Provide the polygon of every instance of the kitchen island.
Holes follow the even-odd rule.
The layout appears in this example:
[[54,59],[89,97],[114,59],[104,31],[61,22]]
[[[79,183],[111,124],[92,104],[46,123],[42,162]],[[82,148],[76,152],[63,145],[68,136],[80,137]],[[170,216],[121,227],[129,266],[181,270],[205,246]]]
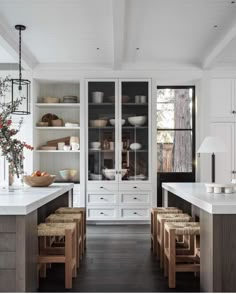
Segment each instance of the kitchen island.
[[0,189],[0,292],[35,292],[37,289],[37,262],[38,248],[37,227],[38,223],[43,222],[47,216],[61,206],[71,206],[73,194],[73,184],[68,184],[54,184],[48,187],[34,188],[29,187],[19,190],[11,191]]
[[207,193],[203,183],[162,183],[163,193],[163,203],[167,208],[169,200],[173,195],[191,204],[195,208],[196,206],[199,210],[200,228],[200,252],[201,256],[200,273],[200,283],[201,291],[208,292],[236,292],[236,193],[230,194],[221,194]]

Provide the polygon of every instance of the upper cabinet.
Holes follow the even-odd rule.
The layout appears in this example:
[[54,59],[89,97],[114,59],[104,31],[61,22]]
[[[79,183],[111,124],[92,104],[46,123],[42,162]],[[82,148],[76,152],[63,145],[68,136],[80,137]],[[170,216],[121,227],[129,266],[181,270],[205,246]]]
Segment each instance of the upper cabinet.
[[210,118],[212,122],[234,122],[235,120],[236,108],[236,80],[232,79],[212,79],[211,82],[210,105]]
[[101,182],[106,181],[119,183],[123,182],[150,181],[150,116],[149,118],[150,108],[149,98],[150,86],[149,81],[141,80],[89,80],[87,84],[88,98],[88,147],[88,181],[97,181]]

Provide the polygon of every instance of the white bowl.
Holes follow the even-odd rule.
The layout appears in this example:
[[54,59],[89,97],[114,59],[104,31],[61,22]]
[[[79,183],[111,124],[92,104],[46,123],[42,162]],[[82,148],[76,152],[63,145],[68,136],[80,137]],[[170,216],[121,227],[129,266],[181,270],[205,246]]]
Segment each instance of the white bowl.
[[[110,119],[109,121],[112,126],[115,126],[116,119]],[[125,123],[125,119],[122,119],[121,122],[122,127]]]
[[90,144],[91,148],[96,149],[102,148],[101,147],[101,142],[90,142]]
[[142,148],[142,145],[139,143],[133,143],[130,145],[130,149],[133,150],[138,150]]
[[100,174],[95,174],[91,173],[90,175],[90,179],[93,180],[102,180],[102,175]]
[[104,93],[102,92],[92,92],[92,102],[95,103],[102,103],[103,101]]
[[76,169],[63,169],[65,170],[60,170],[59,173],[63,180],[68,181],[72,181],[78,172]]
[[96,120],[90,120],[90,126],[92,127],[96,127],[100,128],[101,127],[105,127],[107,124],[107,120],[105,119],[98,119]]
[[131,125],[136,126],[141,126],[145,124],[147,120],[147,117],[145,116],[137,116],[133,117],[128,117],[128,121]]
[[106,179],[113,180],[115,179],[115,175],[116,173],[115,169],[103,169],[102,173],[103,171],[103,173],[106,178]]

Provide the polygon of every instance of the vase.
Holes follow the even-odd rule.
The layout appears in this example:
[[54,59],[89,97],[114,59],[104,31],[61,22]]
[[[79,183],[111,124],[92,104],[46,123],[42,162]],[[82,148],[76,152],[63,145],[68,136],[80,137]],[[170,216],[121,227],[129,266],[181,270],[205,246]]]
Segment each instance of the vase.
[[23,184],[23,175],[16,176],[18,175],[14,174],[13,174],[9,172],[8,183],[8,187],[9,191],[11,191],[23,189],[24,185]]

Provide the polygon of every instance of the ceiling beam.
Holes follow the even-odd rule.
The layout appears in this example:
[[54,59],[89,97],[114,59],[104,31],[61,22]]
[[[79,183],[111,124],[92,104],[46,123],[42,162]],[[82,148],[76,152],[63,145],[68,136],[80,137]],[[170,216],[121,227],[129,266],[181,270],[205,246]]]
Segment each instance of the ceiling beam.
[[203,69],[206,69],[211,67],[214,63],[217,58],[223,51],[227,46],[236,36],[236,23],[234,23],[234,24],[229,30],[219,41],[216,45],[206,57],[203,62]]
[[118,0],[112,0],[112,9],[113,29],[113,62],[112,66],[114,70],[117,70],[121,68],[123,60],[124,50],[125,29],[125,0],[121,0],[117,1]]
[[[4,49],[12,56],[14,60],[18,63],[19,55],[19,47],[18,34],[15,33],[15,28],[7,28],[7,26],[2,24],[2,20],[1,18],[0,31],[0,46]],[[22,68],[26,70],[29,70],[34,68],[38,63],[37,59],[34,56],[25,46],[23,41],[22,44]],[[22,39],[24,39],[24,36],[22,36]]]

